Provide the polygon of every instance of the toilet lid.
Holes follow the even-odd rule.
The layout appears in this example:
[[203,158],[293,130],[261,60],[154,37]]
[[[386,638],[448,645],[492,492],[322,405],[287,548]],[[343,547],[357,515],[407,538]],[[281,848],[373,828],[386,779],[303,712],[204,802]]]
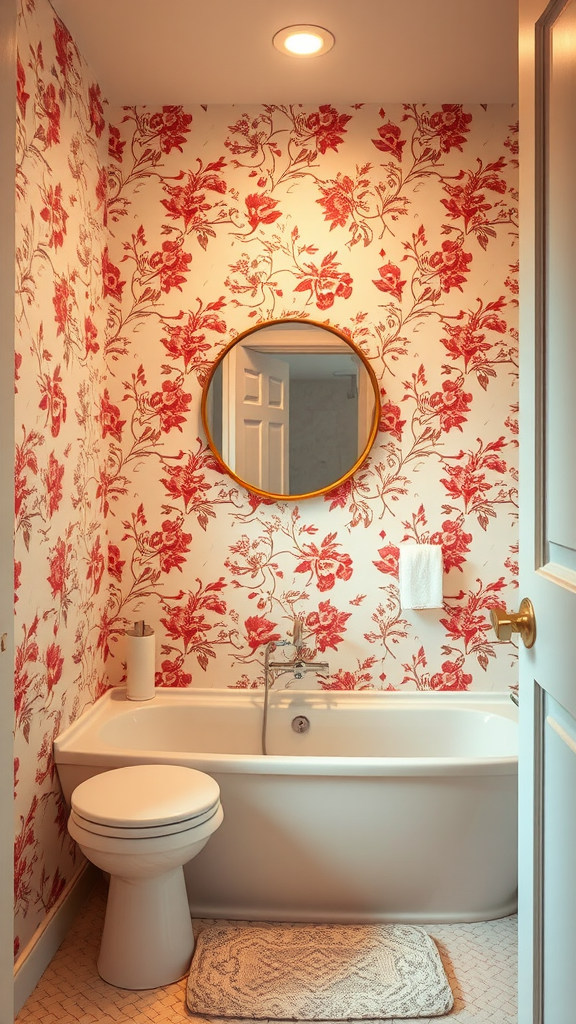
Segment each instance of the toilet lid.
[[154,829],[158,826],[186,824],[187,829],[211,817],[218,809],[220,792],[218,784],[209,776],[194,769],[174,765],[150,764],[125,767],[104,772],[85,781],[74,790],[71,800],[72,809],[78,821],[120,829]]

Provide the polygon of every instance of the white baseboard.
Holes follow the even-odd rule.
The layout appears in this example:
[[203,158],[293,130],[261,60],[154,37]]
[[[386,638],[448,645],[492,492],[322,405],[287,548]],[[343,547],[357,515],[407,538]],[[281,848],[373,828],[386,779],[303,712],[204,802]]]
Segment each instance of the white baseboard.
[[92,864],[86,862],[68,884],[60,901],[48,914],[29,942],[19,955],[14,966],[14,1013],[18,1013],[31,993],[65,937],[75,917],[88,898],[100,874]]

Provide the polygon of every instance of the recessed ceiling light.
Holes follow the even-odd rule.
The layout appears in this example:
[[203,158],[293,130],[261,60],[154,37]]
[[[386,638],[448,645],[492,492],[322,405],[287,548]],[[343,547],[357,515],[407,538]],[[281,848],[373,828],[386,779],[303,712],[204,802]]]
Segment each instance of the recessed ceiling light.
[[327,29],[312,25],[291,25],[277,32],[273,38],[273,44],[279,51],[287,55],[298,57],[314,57],[327,52],[333,47],[335,40],[333,35]]

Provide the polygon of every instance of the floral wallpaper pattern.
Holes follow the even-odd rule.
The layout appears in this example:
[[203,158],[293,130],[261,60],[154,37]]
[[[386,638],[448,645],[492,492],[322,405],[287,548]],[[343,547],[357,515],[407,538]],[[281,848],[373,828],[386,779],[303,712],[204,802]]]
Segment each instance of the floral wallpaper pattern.
[[100,470],[108,452],[99,430],[98,413],[104,388],[106,314],[102,291],[102,256],[105,246],[107,136],[101,94],[68,32],[47,4],[25,0],[18,15],[18,124],[16,181],[18,208],[16,267],[16,334],[15,625],[16,647],[15,682],[15,954],[23,949],[80,864],[66,830],[67,811],[60,794],[52,757],[52,739],[107,687],[97,626],[107,600],[106,527],[96,494]]
[[[110,441],[110,459],[100,490],[110,538],[111,598],[100,625],[111,680],[122,679],[121,635],[127,620],[144,614],[157,631],[157,684],[171,686],[259,687],[262,683],[262,644],[290,635],[294,615],[302,618],[307,651],[329,655],[332,672],[319,686],[340,689],[501,689],[515,684],[514,647],[494,643],[485,610],[516,584],[517,131],[512,107],[407,106],[323,105],[316,109],[285,105],[238,108],[126,108],[111,127],[108,220],[110,234],[104,272],[111,304],[108,350],[112,376],[100,409],[101,436]],[[230,338],[255,323],[282,316],[321,320],[343,329],[371,361],[382,390],[381,428],[369,459],[352,480],[323,497],[297,503],[273,503],[245,492],[223,474],[206,445],[200,421],[201,390],[211,364]],[[398,544],[405,540],[443,545],[445,606],[437,612],[402,612],[398,597]]]
[[[145,617],[157,634],[157,685],[259,688],[264,643],[289,637],[294,616],[301,616],[306,650],[330,661],[330,676],[317,682],[322,689],[503,690],[516,684],[515,647],[492,639],[486,611],[516,585],[517,441],[517,133],[515,109],[508,106],[386,105],[129,108],[110,112],[69,34],[45,0],[21,0],[18,67],[20,237],[18,247],[16,547],[16,952],[24,947],[77,869],[50,751],[53,738],[108,686],[124,680],[123,633],[132,619]],[[381,426],[370,457],[351,481],[310,501],[276,503],[245,491],[224,474],[202,435],[200,396],[210,367],[229,339],[257,322],[284,316],[323,321],[344,330],[372,363],[381,391]],[[401,610],[398,595],[399,544],[406,540],[443,546],[444,608],[422,612]]]

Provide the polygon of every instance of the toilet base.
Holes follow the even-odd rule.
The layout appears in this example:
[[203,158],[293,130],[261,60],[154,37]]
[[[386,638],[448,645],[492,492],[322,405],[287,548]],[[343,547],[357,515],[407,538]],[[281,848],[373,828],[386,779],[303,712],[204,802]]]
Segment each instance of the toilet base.
[[116,987],[136,990],[160,987],[174,982],[183,977],[188,971],[194,946],[194,940],[182,865],[157,876],[140,878],[123,878],[116,875],[111,876],[105,920],[97,969],[104,981]]

